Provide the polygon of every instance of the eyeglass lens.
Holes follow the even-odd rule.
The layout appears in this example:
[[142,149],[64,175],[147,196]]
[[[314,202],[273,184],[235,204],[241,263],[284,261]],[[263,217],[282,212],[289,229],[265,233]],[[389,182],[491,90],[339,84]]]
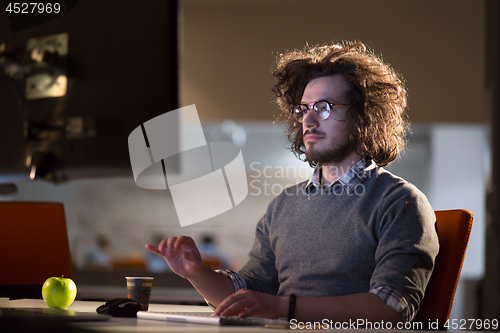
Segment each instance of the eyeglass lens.
[[328,102],[324,101],[320,101],[315,103],[312,107],[312,108],[307,105],[303,104],[297,106],[293,109],[293,113],[295,117],[298,122],[302,123],[305,115],[311,108],[314,111],[317,117],[323,120],[327,119],[329,117],[331,110],[330,104]]

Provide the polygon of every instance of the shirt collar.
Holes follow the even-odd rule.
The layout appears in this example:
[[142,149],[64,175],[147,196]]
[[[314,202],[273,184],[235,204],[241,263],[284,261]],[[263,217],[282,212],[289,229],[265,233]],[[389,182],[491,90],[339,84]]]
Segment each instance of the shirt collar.
[[[329,186],[330,187],[334,184],[339,183],[346,189],[347,193],[351,193],[356,185],[361,182],[369,176],[369,171],[376,167],[374,161],[366,162],[364,158],[346,172],[337,180],[331,183]],[[322,169],[320,163],[315,167],[314,171],[305,188],[306,190],[306,194],[309,195],[321,188],[321,177]]]

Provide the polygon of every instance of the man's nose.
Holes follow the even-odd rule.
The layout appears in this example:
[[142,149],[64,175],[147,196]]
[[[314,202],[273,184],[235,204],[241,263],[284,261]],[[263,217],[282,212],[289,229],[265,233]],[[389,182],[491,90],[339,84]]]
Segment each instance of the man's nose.
[[319,125],[319,119],[317,115],[315,114],[314,110],[310,109],[309,109],[307,113],[304,115],[303,122],[303,126],[307,128],[314,127],[318,127]]

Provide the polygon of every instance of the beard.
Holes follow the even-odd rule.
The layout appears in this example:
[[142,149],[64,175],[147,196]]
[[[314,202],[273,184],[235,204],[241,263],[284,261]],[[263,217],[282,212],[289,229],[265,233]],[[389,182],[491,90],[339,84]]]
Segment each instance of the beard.
[[[316,164],[324,164],[335,163],[337,164],[343,162],[350,154],[356,150],[357,144],[356,140],[349,138],[348,142],[340,143],[332,143],[331,147],[324,149],[320,149],[315,147],[317,144],[314,142],[309,144],[309,145],[306,149],[305,155],[308,161],[313,162]],[[312,129],[311,134],[316,134],[317,131],[313,130]]]

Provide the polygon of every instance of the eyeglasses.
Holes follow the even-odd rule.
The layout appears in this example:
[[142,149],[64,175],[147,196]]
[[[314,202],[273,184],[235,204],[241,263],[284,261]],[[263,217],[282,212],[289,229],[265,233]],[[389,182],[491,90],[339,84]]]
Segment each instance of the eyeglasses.
[[336,103],[331,103],[325,100],[321,100],[314,103],[311,108],[308,104],[300,104],[296,106],[291,110],[296,120],[300,123],[302,123],[309,110],[312,109],[317,117],[323,120],[327,119],[330,115],[333,107],[340,106],[348,105],[350,104]]

